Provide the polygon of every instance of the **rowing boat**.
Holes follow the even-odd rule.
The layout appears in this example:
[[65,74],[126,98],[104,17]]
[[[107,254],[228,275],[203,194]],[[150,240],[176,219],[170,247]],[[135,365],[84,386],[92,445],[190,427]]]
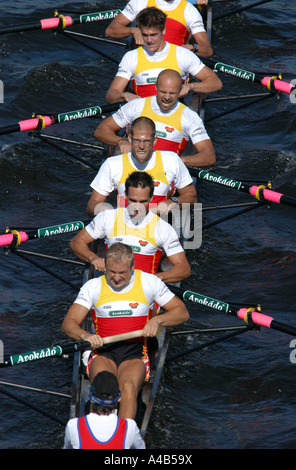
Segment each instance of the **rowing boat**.
[[[142,438],[144,439],[152,412],[165,362],[169,344],[170,329],[161,326],[157,333],[156,340],[157,344],[151,345],[153,347],[147,348],[153,350],[153,355],[150,359],[151,369],[150,381],[146,382],[142,390],[139,394],[138,403],[138,409],[136,421],[140,429]],[[70,414],[70,418],[79,417],[84,414],[88,400],[89,380],[85,373],[85,366],[83,363],[83,351],[76,351],[73,366],[72,394]],[[190,97],[190,107],[198,113],[203,119],[205,111],[205,95],[196,94]],[[205,22],[208,35],[211,37],[212,15],[212,6],[209,4],[203,14],[203,18]],[[83,283],[90,279],[96,275],[92,267],[87,266],[84,273]],[[89,312],[83,327],[87,331],[91,331],[92,320]],[[114,154],[115,148],[107,145],[106,151],[107,157]],[[96,252],[103,246],[98,240],[94,245],[92,249]],[[164,259],[162,266],[167,264]],[[126,132],[123,128],[122,133]],[[177,284],[179,288],[180,283]]]

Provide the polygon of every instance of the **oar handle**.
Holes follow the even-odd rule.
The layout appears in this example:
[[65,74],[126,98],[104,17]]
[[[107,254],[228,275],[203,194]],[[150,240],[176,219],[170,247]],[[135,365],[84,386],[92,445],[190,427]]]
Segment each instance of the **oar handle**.
[[122,341],[129,339],[135,338],[137,337],[141,337],[143,333],[143,330],[136,330],[134,331],[128,332],[103,338],[104,344],[107,344],[115,342]]

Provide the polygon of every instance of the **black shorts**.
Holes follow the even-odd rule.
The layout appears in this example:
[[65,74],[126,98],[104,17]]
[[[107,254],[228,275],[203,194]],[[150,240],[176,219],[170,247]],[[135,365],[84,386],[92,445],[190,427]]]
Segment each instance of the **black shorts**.
[[139,341],[137,342],[125,341],[121,341],[121,342],[104,345],[102,348],[99,348],[92,352],[89,358],[87,369],[89,371],[90,364],[95,357],[103,356],[108,358],[114,361],[117,367],[123,362],[127,360],[136,359],[141,359],[144,363],[146,371],[146,380],[148,380],[150,375],[150,364],[146,342]]

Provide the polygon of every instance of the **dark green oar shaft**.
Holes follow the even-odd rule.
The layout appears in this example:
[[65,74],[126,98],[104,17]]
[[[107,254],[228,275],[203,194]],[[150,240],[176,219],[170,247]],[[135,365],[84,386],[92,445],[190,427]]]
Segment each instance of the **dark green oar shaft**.
[[80,119],[94,117],[99,116],[103,114],[115,111],[124,103],[122,101],[117,103],[108,104],[101,106],[94,106],[81,109],[73,111],[62,113],[55,115],[38,115],[26,120],[20,121],[13,125],[7,126],[0,128],[0,135],[9,134],[9,133],[29,131],[36,130],[40,130],[51,125],[66,122],[75,121]]
[[194,302],[204,307],[209,308],[235,316],[239,317],[247,323],[265,327],[277,330],[291,335],[296,337],[296,328],[292,326],[284,324],[275,320],[271,317],[255,310],[251,308],[237,308],[228,303],[194,292],[171,285],[169,287],[176,295],[182,299]]
[[75,18],[71,18],[70,16],[58,15],[58,13],[55,17],[43,19],[35,23],[24,25],[20,25],[12,26],[0,29],[0,35],[9,33],[18,32],[51,29],[60,28],[64,29],[65,27],[80,23],[91,23],[104,20],[110,20],[116,17],[122,10],[117,9],[115,10],[110,10],[99,12],[91,13],[87,13]]

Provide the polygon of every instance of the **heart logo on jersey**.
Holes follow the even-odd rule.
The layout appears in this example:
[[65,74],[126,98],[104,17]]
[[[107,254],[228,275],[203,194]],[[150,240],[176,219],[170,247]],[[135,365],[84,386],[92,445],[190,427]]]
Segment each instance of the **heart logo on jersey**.
[[173,127],[165,126],[165,130],[168,132],[173,132],[174,130],[174,128]]
[[129,303],[129,306],[132,308],[138,308],[136,307],[140,304],[136,302],[131,302],[133,303]]

